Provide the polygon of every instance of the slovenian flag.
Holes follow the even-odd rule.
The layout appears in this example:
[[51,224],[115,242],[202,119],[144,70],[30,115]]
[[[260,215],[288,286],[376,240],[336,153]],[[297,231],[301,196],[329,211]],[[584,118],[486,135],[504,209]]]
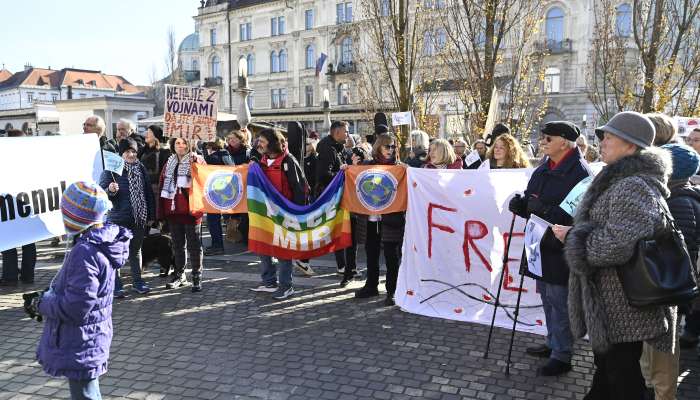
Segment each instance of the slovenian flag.
[[339,173],[317,200],[313,204],[306,206],[296,205],[281,195],[271,183],[258,164],[254,163],[249,166],[247,185],[247,196],[249,220],[249,250],[254,253],[286,259],[304,259],[315,258],[348,247],[352,244],[350,218],[350,213],[341,206],[345,175]]
[[324,64],[327,58],[327,56],[325,53],[321,53],[321,54],[318,60],[317,59],[315,74],[316,72],[316,77],[318,77],[322,71]]

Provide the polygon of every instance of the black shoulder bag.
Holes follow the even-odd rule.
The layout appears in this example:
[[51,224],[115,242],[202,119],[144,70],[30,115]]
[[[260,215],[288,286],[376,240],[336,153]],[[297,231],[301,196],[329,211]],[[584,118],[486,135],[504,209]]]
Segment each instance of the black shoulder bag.
[[628,263],[617,268],[618,274],[626,297],[630,305],[634,307],[641,307],[686,304],[698,296],[699,291],[695,277],[695,263],[691,260],[683,237],[670,213],[665,201],[660,201],[664,216],[668,224],[668,228],[658,233],[652,239],[642,239],[637,243],[635,253]]

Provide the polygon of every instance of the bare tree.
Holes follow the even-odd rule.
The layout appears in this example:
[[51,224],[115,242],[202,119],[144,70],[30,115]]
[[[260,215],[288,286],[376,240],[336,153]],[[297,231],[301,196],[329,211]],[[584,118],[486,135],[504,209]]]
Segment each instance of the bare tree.
[[494,88],[498,89],[502,111],[499,119],[509,123],[515,132],[526,138],[535,123],[539,121],[545,109],[543,60],[547,53],[546,46],[538,45],[539,29],[542,19],[542,0],[446,0],[442,21],[447,37],[447,50],[441,54],[449,67],[453,79],[460,83],[458,93],[467,110],[473,136],[481,136],[486,122]]
[[[422,7],[423,1],[415,0],[359,0],[360,21],[355,24],[354,35],[358,39],[355,47],[358,69],[358,92],[368,113],[379,111],[414,111],[420,123],[432,109],[432,105],[439,93],[442,71],[434,53],[441,50],[439,43],[435,43],[434,37],[425,35],[426,26],[437,26],[436,14]],[[398,138],[400,144],[404,142],[408,132],[404,126]],[[426,42],[426,37],[430,37],[430,42]]]
[[173,26],[169,26],[167,33],[167,52],[165,60],[166,71],[168,78],[169,83],[178,83],[180,80],[178,76],[180,71],[180,64],[175,32]]
[[700,0],[634,0],[630,6],[619,5],[611,0],[594,0],[595,28],[588,71],[588,85],[589,97],[602,116],[607,117],[618,111],[633,110],[644,112],[660,111],[681,115],[698,114],[700,95],[700,41],[696,40],[700,32]]

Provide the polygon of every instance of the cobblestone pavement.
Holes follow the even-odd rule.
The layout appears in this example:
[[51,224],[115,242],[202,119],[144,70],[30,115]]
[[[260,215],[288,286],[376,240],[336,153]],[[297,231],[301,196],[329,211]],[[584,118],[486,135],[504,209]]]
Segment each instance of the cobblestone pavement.
[[[293,298],[279,302],[247,290],[258,282],[256,258],[239,247],[230,247],[225,256],[205,257],[206,274],[203,293],[193,294],[188,288],[164,291],[164,282],[152,268],[145,277],[155,290],[147,296],[132,294],[114,305],[115,336],[113,341],[109,372],[100,379],[103,396],[108,399],[502,399],[581,399],[591,381],[592,353],[580,342],[575,351],[573,371],[560,378],[540,378],[534,373],[540,361],[524,355],[524,348],[541,340],[539,336],[517,333],[510,377],[503,374],[509,336],[508,330],[497,329],[489,360],[482,357],[489,327],[419,316],[403,312],[397,307],[383,308],[383,296],[363,301],[352,298],[353,290],[362,284],[356,281],[346,289],[339,288],[332,257],[312,261],[318,274],[312,278],[295,278],[297,293]],[[45,287],[60,265],[62,252],[41,243],[36,284],[0,289],[0,399],[53,399],[68,398],[67,382],[47,377],[33,359],[41,325],[24,317],[20,293]],[[700,359],[691,351],[683,353],[679,399],[700,399]]]

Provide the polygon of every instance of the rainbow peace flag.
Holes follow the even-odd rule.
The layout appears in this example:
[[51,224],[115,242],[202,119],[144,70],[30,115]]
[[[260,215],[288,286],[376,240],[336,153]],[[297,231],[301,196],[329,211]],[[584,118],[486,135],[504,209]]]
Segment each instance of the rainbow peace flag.
[[252,163],[249,167],[247,183],[247,196],[249,219],[249,250],[254,253],[272,256],[284,259],[306,259],[318,257],[350,246],[352,242],[351,235],[350,213],[341,206],[345,174],[338,174],[322,194],[313,204],[306,206],[299,206],[288,200],[275,189],[257,163]]

